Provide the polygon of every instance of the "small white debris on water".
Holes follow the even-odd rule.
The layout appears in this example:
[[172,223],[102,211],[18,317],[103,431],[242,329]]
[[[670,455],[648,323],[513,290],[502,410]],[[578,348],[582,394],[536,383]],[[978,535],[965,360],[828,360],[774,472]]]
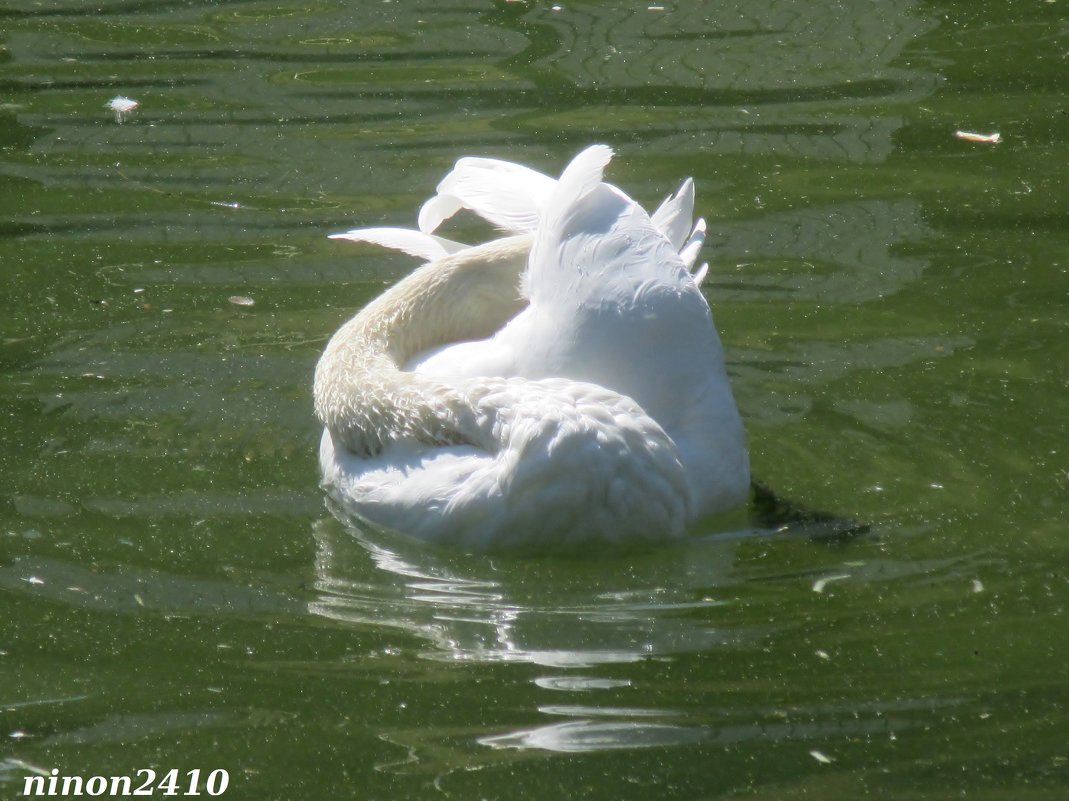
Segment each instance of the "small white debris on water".
[[833,761],[833,759],[829,757],[822,752],[817,750],[811,750],[809,753],[814,759],[822,764],[831,764]]
[[831,582],[850,578],[849,574],[840,574],[826,577],[819,579],[812,584],[812,591],[819,594],[824,592],[826,585]]
[[230,296],[227,300],[232,304],[237,306],[250,307],[256,303],[251,297],[243,296]]
[[122,124],[127,116],[137,109],[139,105],[138,101],[122,96],[117,96],[109,101],[105,107],[112,111],[115,115],[116,122]]
[[997,132],[986,134],[957,130],[954,135],[956,138],[967,141],[981,143],[998,144],[1001,140],[1001,134]]
[[973,579],[971,583],[972,583],[972,593],[980,593],[984,591],[984,586],[982,582],[978,579]]
[[822,650],[818,650],[814,652],[818,658],[828,661],[830,661],[830,655],[826,651]]
[[44,580],[36,576],[30,576],[23,579],[26,582],[32,585],[42,585],[45,583]]

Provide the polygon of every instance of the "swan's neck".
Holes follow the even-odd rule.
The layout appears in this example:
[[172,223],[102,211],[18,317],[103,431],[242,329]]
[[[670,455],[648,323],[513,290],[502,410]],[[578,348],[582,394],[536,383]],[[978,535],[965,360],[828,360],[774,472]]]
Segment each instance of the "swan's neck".
[[422,442],[443,444],[468,442],[485,446],[471,401],[457,388],[414,373],[401,371],[400,366],[422,351],[448,343],[488,337],[524,306],[518,287],[532,242],[528,235],[501,239],[462,251],[419,268],[369,304],[332,337],[316,368],[314,391],[317,416],[334,437],[357,455],[377,454],[388,440],[412,438]]

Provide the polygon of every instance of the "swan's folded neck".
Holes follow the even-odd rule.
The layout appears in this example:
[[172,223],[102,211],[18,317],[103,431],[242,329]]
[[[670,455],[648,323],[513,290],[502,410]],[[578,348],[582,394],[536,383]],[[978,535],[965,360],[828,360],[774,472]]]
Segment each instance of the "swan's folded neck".
[[528,235],[495,240],[424,265],[378,297],[334,334],[316,368],[314,387],[316,415],[334,438],[357,456],[379,453],[388,441],[406,438],[432,444],[468,443],[488,447],[490,443],[479,424],[470,399],[456,387],[400,368],[417,354],[448,343],[488,337],[526,305],[518,290],[532,242]]

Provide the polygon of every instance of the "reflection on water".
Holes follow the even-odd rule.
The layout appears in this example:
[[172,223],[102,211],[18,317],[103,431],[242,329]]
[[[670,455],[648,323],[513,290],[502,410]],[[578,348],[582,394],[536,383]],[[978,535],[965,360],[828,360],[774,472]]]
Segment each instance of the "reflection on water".
[[712,715],[674,713],[655,710],[626,710],[579,708],[566,710],[540,709],[545,714],[574,716],[578,719],[515,731],[479,739],[480,744],[497,749],[530,749],[569,753],[685,745],[702,742],[726,745],[758,740],[768,743],[791,740],[820,740],[879,735],[892,738],[918,724],[916,719],[935,708],[952,707],[961,702],[952,700],[930,701],[909,700],[894,704],[872,704],[846,710],[824,707],[792,710],[789,716],[785,711],[751,710],[752,720],[739,720],[725,712],[725,721],[702,723],[649,722],[646,718],[655,717],[696,719],[700,721]]
[[722,539],[703,543],[700,554],[669,550],[630,561],[627,556],[607,557],[612,563],[592,571],[566,559],[492,559],[452,553],[346,521],[346,529],[323,520],[313,529],[317,545],[315,588],[320,596],[309,607],[313,613],[344,622],[396,627],[424,638],[432,647],[425,653],[429,658],[478,662],[523,662],[559,667],[579,667],[630,662],[657,656],[703,651],[751,636],[751,632],[712,624],[729,601],[715,587],[726,583],[736,541]]
[[674,746],[697,742],[705,738],[699,728],[630,721],[600,721],[578,720],[478,739],[480,744],[494,748],[536,749],[560,752],[586,752],[641,747]]
[[[395,628],[420,637],[430,646],[422,654],[429,659],[471,662],[520,662],[560,668],[580,668],[708,652],[724,647],[755,646],[777,625],[749,626],[740,623],[735,605],[740,585],[748,581],[784,581],[819,594],[835,591],[830,585],[839,582],[882,583],[943,575],[966,588],[977,570],[989,566],[980,555],[958,555],[944,559],[906,562],[884,559],[846,559],[783,575],[745,577],[733,574],[736,548],[749,541],[785,542],[806,537],[809,530],[800,525],[781,535],[770,529],[747,529],[693,538],[686,544],[648,552],[586,555],[575,558],[487,557],[453,552],[364,525],[339,511],[337,520],[319,520],[312,529],[316,544],[314,599],[308,606],[311,613],[350,625]],[[588,675],[539,676],[534,683],[544,689],[571,693],[629,687],[629,681]],[[813,536],[826,536],[827,519],[812,523]]]
[[[358,629],[398,629],[427,643],[421,655],[435,661],[482,663],[525,663],[549,669],[529,676],[528,724],[517,727],[490,725],[466,730],[468,738],[491,750],[484,758],[452,752],[449,731],[389,725],[380,732],[382,739],[408,749],[409,760],[379,765],[382,770],[440,770],[444,766],[490,764],[518,751],[573,753],[686,745],[818,740],[867,736],[893,737],[954,700],[905,697],[839,706],[820,702],[805,706],[759,708],[727,704],[730,695],[710,685],[701,690],[720,700],[715,706],[693,704],[688,693],[675,699],[683,704],[663,704],[662,689],[631,677],[639,663],[673,663],[683,658],[717,661],[719,653],[752,653],[760,660],[771,638],[806,622],[809,614],[820,614],[820,599],[863,585],[942,579],[958,586],[960,595],[976,591],[970,579],[984,562],[978,557],[907,563],[890,560],[845,559],[786,574],[743,577],[734,573],[736,550],[748,542],[790,543],[759,529],[696,539],[684,546],[636,554],[586,556],[581,559],[474,556],[436,549],[402,536],[366,528],[343,516],[316,523],[315,599],[309,603],[309,612]],[[776,581],[810,597],[812,610],[798,620],[748,616],[738,602],[742,584]],[[525,708],[521,692],[510,703]],[[832,659],[820,650],[808,659]]]

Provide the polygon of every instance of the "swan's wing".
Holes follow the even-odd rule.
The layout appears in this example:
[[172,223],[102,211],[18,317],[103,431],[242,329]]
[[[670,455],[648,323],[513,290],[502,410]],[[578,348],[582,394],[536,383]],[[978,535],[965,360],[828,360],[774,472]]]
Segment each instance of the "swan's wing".
[[[518,232],[535,231],[552,198],[557,198],[557,181],[537,171],[515,163],[489,158],[466,157],[459,160],[451,172],[438,184],[436,196],[428,200],[420,210],[418,221],[420,230],[427,233],[433,232],[447,219],[464,209],[472,211],[503,230]],[[700,220],[692,227],[695,192],[693,182],[689,177],[676,193],[665,200],[651,217],[654,227],[666,237],[677,251],[687,251],[684,260],[692,267],[705,232],[704,221]],[[578,178],[580,165],[588,161],[595,169],[597,182],[601,181],[601,172],[613,153],[606,145],[596,145],[580,154],[571,173],[573,180]],[[565,188],[561,193],[566,197],[574,194],[574,189]]]
[[401,228],[380,227],[372,228],[354,229],[344,233],[329,235],[331,239],[370,243],[397,250],[430,262],[465,249],[467,245],[419,231]]
[[[684,246],[685,258],[676,252],[677,247],[634,200],[600,179],[613,151],[605,145],[586,148],[570,163],[553,187],[524,278],[523,294],[532,303],[491,339],[452,344],[416,357],[405,368],[440,377],[506,376],[547,377],[566,367],[568,376],[578,379],[603,379],[606,371],[591,367],[601,361],[607,366],[617,358],[634,359],[636,350],[647,352],[654,328],[641,322],[651,312],[662,316],[664,330],[686,333],[687,326],[676,320],[680,293],[694,295],[686,305],[702,335],[709,331],[708,307],[695,288],[696,280],[689,271],[705,233],[701,220]],[[690,184],[683,184],[674,207],[679,215],[687,216],[693,202]],[[593,317],[606,312],[614,320],[593,322]],[[682,349],[687,351],[705,340],[699,336]],[[606,341],[613,336],[620,337],[618,347]],[[664,305],[653,296],[664,295]]]
[[504,230],[514,232],[527,232],[535,230],[549,197],[552,193],[556,182],[544,174],[518,164],[495,159],[466,157],[459,160],[453,169],[437,186],[437,195],[426,202],[419,212],[418,222],[420,230],[429,233],[437,229],[441,223],[462,209],[469,209],[492,224]]
[[683,248],[688,238],[688,234],[692,233],[692,223],[694,204],[694,187],[692,179],[687,178],[676,193],[665,200],[658,208],[651,217],[654,226],[667,237],[677,251]]

